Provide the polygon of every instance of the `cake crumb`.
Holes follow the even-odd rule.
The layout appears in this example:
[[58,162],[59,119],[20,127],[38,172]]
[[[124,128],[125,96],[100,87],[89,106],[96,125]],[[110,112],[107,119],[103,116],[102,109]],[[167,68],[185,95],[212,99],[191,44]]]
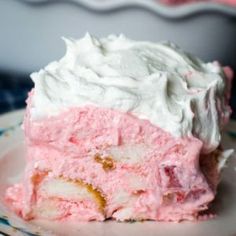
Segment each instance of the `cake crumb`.
[[95,154],[94,159],[97,163],[101,164],[104,170],[107,171],[115,169],[115,165],[114,161],[111,156],[102,157],[98,154]]

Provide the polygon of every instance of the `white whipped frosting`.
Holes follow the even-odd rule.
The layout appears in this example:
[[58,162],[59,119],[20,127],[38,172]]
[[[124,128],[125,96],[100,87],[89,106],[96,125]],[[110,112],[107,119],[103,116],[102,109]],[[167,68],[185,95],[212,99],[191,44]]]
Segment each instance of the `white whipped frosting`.
[[220,127],[224,119],[229,116],[230,110],[226,104],[224,96],[226,79],[222,69],[217,63],[205,63],[185,53],[176,46],[170,43],[158,43],[134,41],[126,38],[122,35],[118,36],[111,35],[106,38],[99,39],[87,34],[81,40],[65,39],[67,47],[67,52],[61,60],[53,62],[38,72],[31,75],[35,85],[31,111],[32,119],[36,120],[48,116],[56,115],[66,108],[83,106],[92,104],[101,107],[113,108],[125,112],[129,112],[142,119],[147,119],[153,124],[158,126],[176,136],[181,137],[194,135],[203,141],[203,152],[210,152],[218,146],[221,138]]

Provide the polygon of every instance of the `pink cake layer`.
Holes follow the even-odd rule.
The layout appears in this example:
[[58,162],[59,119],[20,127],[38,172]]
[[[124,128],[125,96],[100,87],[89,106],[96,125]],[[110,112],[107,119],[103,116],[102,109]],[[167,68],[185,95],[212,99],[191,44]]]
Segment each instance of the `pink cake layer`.
[[[88,106],[68,109],[59,115],[36,121],[31,120],[29,111],[31,106],[29,102],[24,124],[27,147],[27,164],[23,182],[7,189],[6,199],[13,210],[25,219],[43,218],[57,220],[97,220],[101,221],[110,218],[122,221],[127,220],[141,220],[146,219],[164,221],[195,220],[200,212],[206,210],[209,204],[214,198],[218,181],[218,173],[215,166],[211,164],[210,159],[204,167],[200,167],[199,160],[202,146],[202,142],[194,137],[178,138],[174,137],[160,128],[153,125],[147,120],[142,120],[129,114],[109,109]],[[210,154],[201,158],[212,158]],[[208,172],[215,173],[207,177]]]

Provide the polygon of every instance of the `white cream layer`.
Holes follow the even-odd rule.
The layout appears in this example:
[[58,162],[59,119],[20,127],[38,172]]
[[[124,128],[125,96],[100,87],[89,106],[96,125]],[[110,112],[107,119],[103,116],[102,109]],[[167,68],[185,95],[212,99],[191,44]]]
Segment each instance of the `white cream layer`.
[[100,39],[87,34],[81,40],[65,39],[67,47],[67,52],[61,60],[53,62],[38,72],[31,75],[35,85],[31,111],[32,119],[37,120],[49,116],[57,115],[66,108],[84,106],[90,104],[102,107],[112,108],[125,112],[129,112],[142,119],[147,119],[153,124],[158,126],[176,136],[181,137],[194,135],[204,142],[204,152],[209,152],[216,148],[220,141],[220,125],[223,119],[229,115],[230,111],[224,100],[225,76],[221,67],[216,63],[204,63],[198,59],[184,52],[176,46],[170,43],[158,43],[133,41],[121,35],[117,37],[113,35]]

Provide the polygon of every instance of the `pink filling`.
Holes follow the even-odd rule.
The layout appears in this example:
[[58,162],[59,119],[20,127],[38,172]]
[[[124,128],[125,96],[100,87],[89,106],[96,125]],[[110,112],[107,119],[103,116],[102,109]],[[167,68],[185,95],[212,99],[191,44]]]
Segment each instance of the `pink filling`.
[[[24,181],[20,184],[9,188],[6,195],[7,200],[15,211],[25,219],[39,218],[87,220],[103,220],[111,217],[118,220],[145,219],[171,221],[190,220],[195,219],[200,211],[207,209],[208,204],[214,198],[217,181],[209,183],[203,174],[199,166],[199,159],[202,145],[201,141],[193,137],[183,139],[174,137],[161,129],[152,125],[149,121],[139,119],[131,115],[109,109],[98,108],[91,106],[70,109],[57,116],[38,121],[30,121],[29,105],[24,124],[26,139],[28,149],[27,158],[27,164]],[[48,181],[60,178],[70,181],[80,181],[93,187],[105,201],[103,209],[95,201],[58,197],[52,197],[39,191],[40,187]],[[33,209],[48,199],[58,211],[52,216],[42,216]],[[104,167],[103,162],[108,155],[112,161],[112,166],[108,165]],[[126,150],[118,157],[114,155],[114,151]],[[127,151],[127,146],[133,151],[141,149],[135,155]],[[35,181],[31,180],[36,176],[41,176]],[[96,160],[96,154],[103,160]]]

